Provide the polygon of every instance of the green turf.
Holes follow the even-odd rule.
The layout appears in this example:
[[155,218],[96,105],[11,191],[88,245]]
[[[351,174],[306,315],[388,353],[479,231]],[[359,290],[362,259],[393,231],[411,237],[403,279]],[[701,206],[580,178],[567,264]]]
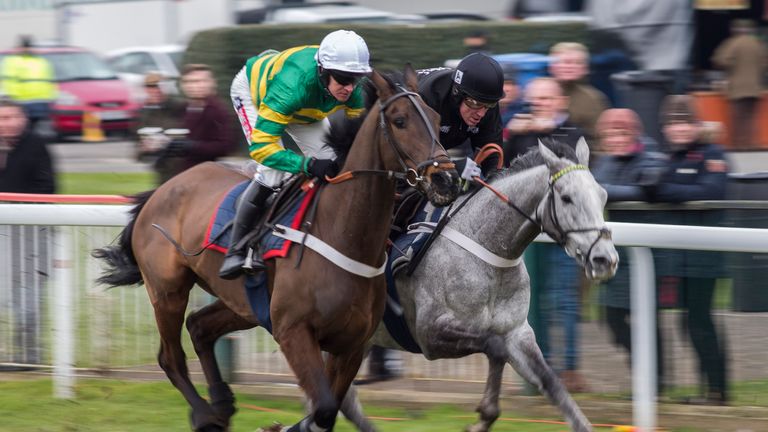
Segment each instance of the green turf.
[[[71,401],[53,399],[50,379],[39,379],[30,381],[12,381],[0,383],[0,431],[27,432],[80,432],[189,431],[187,405],[177,391],[168,382],[127,382],[112,380],[79,379],[76,390],[77,398]],[[423,410],[418,408],[384,408],[366,405],[367,415],[390,418],[373,420],[381,432],[408,431],[416,432],[435,431],[460,431],[476,417],[469,409],[443,406]],[[303,416],[299,402],[275,400],[263,400],[244,394],[236,394],[239,412],[234,416],[232,432],[252,432],[275,421],[287,424],[300,420]],[[536,432],[563,431],[567,429],[565,425],[533,423],[506,411],[494,431],[513,431]],[[346,432],[354,430],[348,422],[340,419],[335,431]],[[611,428],[596,428],[596,431],[607,431]]]
[[61,173],[57,174],[58,190],[59,194],[104,194],[129,195],[155,188],[155,174],[148,172],[130,172],[126,173],[118,172],[105,172],[103,173]]

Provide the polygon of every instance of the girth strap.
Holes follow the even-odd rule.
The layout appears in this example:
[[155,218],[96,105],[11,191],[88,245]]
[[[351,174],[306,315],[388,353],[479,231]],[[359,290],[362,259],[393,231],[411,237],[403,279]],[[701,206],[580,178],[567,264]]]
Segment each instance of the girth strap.
[[386,252],[384,262],[378,269],[350,258],[344,255],[320,239],[310,234],[277,224],[272,234],[276,236],[296,243],[303,244],[327,259],[337,266],[350,273],[367,278],[372,278],[380,275],[384,273],[387,261]]
[[[445,226],[439,234],[492,266],[500,268],[510,268],[518,266],[521,262],[521,258],[509,259],[501,257],[491,252],[481,245],[453,228]],[[432,233],[437,225],[437,223],[431,222],[420,222],[409,225],[408,230],[408,234],[417,233]]]

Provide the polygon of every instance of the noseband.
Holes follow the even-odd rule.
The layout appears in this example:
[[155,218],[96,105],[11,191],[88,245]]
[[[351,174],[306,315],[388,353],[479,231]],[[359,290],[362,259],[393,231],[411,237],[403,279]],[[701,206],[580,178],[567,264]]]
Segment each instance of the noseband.
[[[550,177],[548,197],[549,205],[549,216],[556,231],[557,235],[553,237],[552,233],[547,233],[556,243],[562,247],[566,244],[568,235],[575,233],[597,232],[597,236],[590,246],[584,258],[588,263],[592,250],[600,239],[611,240],[612,236],[610,229],[605,226],[601,227],[587,228],[580,228],[567,230],[563,229],[558,217],[556,202],[556,192],[553,185],[562,177],[571,172],[581,170],[590,170],[582,164],[576,164],[567,167],[559,171]],[[540,229],[543,231],[543,226],[541,219],[537,214],[536,218],[539,222]]]
[[[442,150],[438,137],[433,128],[426,114],[417,99],[421,99],[420,95],[415,92],[407,91],[400,86],[397,87],[402,91],[391,96],[387,99],[383,101],[379,101],[379,125],[386,140],[393,148],[400,164],[404,172],[404,178],[410,187],[414,187],[423,181],[423,175],[425,170],[430,166],[437,168],[443,166],[448,169],[453,168],[453,164],[447,155],[444,151],[435,157],[435,148],[439,146]],[[394,101],[402,97],[407,97],[409,101],[413,104],[429,133],[431,141],[430,159],[417,163],[402,147],[390,132],[390,127],[386,124],[385,111]]]

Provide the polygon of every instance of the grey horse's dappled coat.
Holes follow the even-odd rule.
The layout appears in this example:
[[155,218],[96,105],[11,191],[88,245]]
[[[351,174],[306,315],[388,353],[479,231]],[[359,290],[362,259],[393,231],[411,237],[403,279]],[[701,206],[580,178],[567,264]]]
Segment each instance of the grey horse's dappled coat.
[[[478,408],[480,420],[468,429],[472,431],[487,431],[499,415],[498,401],[503,367],[508,362],[523,377],[535,386],[559,408],[573,431],[591,431],[590,424],[553,371],[544,360],[527,319],[530,299],[529,277],[523,262],[512,268],[493,267],[444,237],[438,237],[411,278],[401,274],[397,277],[397,287],[406,319],[416,341],[427,359],[456,358],[483,352],[489,359],[489,374],[485,394]],[[512,169],[492,180],[492,185],[507,196],[530,217],[539,221],[545,232],[556,233],[555,223],[550,219],[550,206],[555,205],[559,225],[565,230],[604,227],[603,212],[606,195],[587,169],[576,164],[588,165],[589,150],[582,140],[575,151],[569,147],[555,145],[555,152],[541,144],[533,153],[528,153],[512,164]],[[481,190],[447,225],[482,245],[492,253],[507,259],[518,258],[538,234],[540,227],[508,206],[489,190]],[[618,257],[610,238],[593,230],[567,234],[564,248],[597,278],[611,277],[615,271]],[[357,404],[347,400],[345,414],[363,430],[370,429]],[[372,341],[378,345],[400,349],[381,324]],[[554,174],[556,181],[550,186],[550,179]]]

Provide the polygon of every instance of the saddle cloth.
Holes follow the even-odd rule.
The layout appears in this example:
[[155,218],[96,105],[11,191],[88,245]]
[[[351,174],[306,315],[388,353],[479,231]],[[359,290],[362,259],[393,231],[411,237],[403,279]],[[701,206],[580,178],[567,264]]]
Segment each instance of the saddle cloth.
[[[203,247],[223,253],[226,253],[231,241],[231,225],[227,225],[235,218],[237,200],[247,187],[250,179],[238,184],[225,193],[219,204],[212,213],[203,241]],[[256,275],[247,275],[245,279],[245,289],[252,310],[264,328],[272,332],[269,303],[270,303],[266,274],[262,272]],[[307,211],[318,188],[312,188],[302,194],[290,205],[290,209],[275,223],[300,229]],[[288,255],[292,242],[279,237],[273,236],[270,232],[263,236],[255,253],[262,253],[263,259],[276,258],[283,258]]]
[[[410,261],[421,249],[429,237],[427,233],[406,234],[400,235],[392,241],[393,245],[390,251],[385,273],[387,286],[388,299],[383,319],[385,326],[392,337],[399,345],[409,352],[418,353],[422,352],[412,335],[403,314],[395,282],[396,276],[407,268]],[[425,201],[409,223],[424,222],[438,222],[445,208],[436,208]]]

